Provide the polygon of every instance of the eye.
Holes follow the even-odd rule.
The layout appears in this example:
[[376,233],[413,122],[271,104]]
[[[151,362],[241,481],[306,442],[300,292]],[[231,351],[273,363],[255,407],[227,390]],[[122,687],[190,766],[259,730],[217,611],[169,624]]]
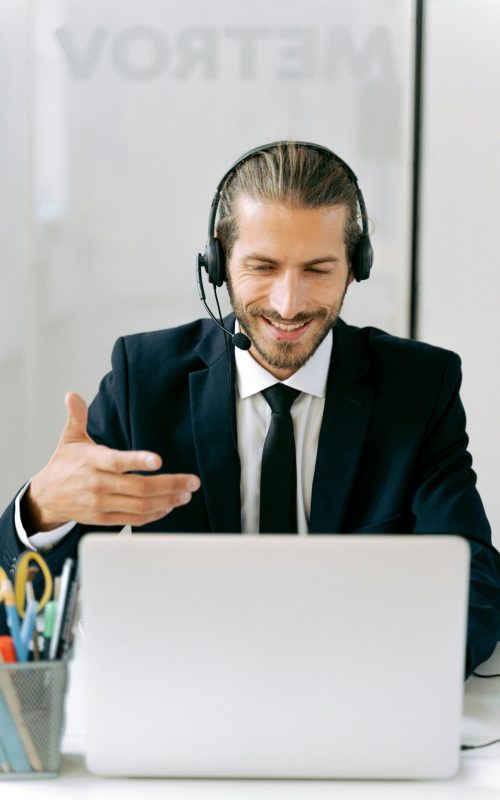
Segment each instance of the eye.
[[326,275],[330,273],[330,269],[322,269],[313,267],[309,267],[308,266],[307,271],[315,274]]

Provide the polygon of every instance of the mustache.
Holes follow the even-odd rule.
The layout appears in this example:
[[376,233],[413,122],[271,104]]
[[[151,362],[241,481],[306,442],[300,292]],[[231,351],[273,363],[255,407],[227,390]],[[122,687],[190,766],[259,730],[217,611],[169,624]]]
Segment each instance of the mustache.
[[[305,323],[313,319],[323,319],[327,317],[328,313],[328,309],[318,309],[308,313],[300,312],[291,319],[287,319],[286,322],[290,324],[296,324]],[[274,321],[281,322],[282,318],[278,312],[272,309],[267,309],[263,307],[254,307],[253,309],[246,312],[249,316],[263,316]]]

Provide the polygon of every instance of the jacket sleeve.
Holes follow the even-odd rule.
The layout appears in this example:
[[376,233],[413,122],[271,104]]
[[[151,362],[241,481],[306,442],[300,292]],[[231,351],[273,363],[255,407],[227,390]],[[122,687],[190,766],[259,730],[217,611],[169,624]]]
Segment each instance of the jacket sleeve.
[[[128,418],[128,372],[124,342],[122,338],[115,343],[112,354],[112,370],[102,379],[97,395],[90,406],[87,430],[92,439],[98,443],[120,450],[130,450]],[[13,499],[0,518],[0,564],[10,576],[14,577],[17,561],[25,548],[17,536],[15,525],[15,499]],[[63,539],[49,551],[45,551],[43,555],[54,575],[59,574],[66,557],[76,557],[79,539],[86,533],[103,527],[77,524]],[[2,610],[0,621],[0,632],[6,628]],[[119,531],[121,526],[110,526],[109,531]]]
[[471,554],[468,631],[465,673],[469,675],[476,666],[491,655],[500,637],[500,555],[492,545],[490,527],[476,487],[476,476],[472,468],[472,458],[467,450],[466,417],[459,395],[461,380],[461,368],[459,356],[452,354],[445,368],[438,397],[430,420],[423,438],[416,471],[412,507],[415,518],[415,533],[458,533],[469,539]]

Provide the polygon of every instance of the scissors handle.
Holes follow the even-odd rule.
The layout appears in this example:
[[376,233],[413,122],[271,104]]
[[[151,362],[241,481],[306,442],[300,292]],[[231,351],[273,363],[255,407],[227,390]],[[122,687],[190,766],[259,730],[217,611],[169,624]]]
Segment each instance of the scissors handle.
[[33,561],[39,566],[44,578],[44,590],[41,597],[38,601],[38,610],[42,610],[52,595],[53,582],[50,570],[46,562],[40,554],[36,552],[27,551],[22,554],[17,564],[15,582],[15,594],[17,611],[20,617],[24,617],[26,604],[26,587],[28,580],[28,571]]

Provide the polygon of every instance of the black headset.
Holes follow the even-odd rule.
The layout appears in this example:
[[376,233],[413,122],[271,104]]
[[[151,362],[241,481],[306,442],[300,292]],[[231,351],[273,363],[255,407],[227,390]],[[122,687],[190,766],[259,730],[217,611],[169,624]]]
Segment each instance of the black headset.
[[257,147],[243,154],[227,171],[219,182],[212,201],[208,224],[208,238],[204,253],[197,256],[197,265],[200,270],[204,267],[208,275],[209,282],[215,287],[221,287],[226,278],[226,258],[220,241],[215,235],[215,225],[221,194],[226,183],[238,168],[253,157],[277,147],[292,144],[297,146],[310,148],[320,153],[327,153],[338,163],[343,166],[354,186],[362,220],[362,232],[351,258],[351,264],[355,279],[359,282],[368,279],[373,263],[373,250],[370,242],[368,220],[365,202],[355,174],[346,162],[326,147],[313,143],[298,141],[277,141]]
[[[369,236],[368,221],[365,202],[355,174],[346,162],[326,147],[312,143],[297,141],[277,141],[257,147],[243,154],[227,171],[219,182],[212,201],[208,224],[208,240],[203,254],[199,253],[196,258],[196,274],[199,297],[209,315],[235,347],[244,350],[251,348],[251,342],[248,336],[241,332],[234,334],[225,328],[222,319],[217,294],[217,287],[221,287],[226,279],[226,258],[220,241],[215,235],[215,223],[222,190],[229,179],[244,163],[253,157],[277,147],[290,144],[313,149],[320,153],[327,153],[345,169],[354,186],[362,220],[362,232],[351,258],[351,265],[356,282],[368,279],[373,263],[373,251]],[[220,320],[217,319],[207,304],[202,277],[202,267],[206,270],[210,284],[213,286],[215,298],[219,311]]]

